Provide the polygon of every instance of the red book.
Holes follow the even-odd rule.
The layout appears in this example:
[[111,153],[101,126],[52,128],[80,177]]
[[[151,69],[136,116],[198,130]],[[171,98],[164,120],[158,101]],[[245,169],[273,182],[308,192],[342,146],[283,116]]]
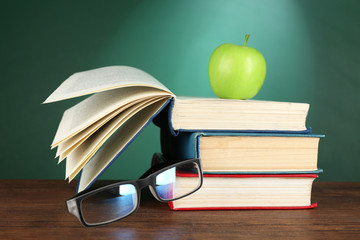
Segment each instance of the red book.
[[[204,179],[203,186],[196,192],[186,197],[169,203],[170,208],[174,210],[215,210],[238,209],[305,209],[314,208],[318,205],[315,203],[311,204],[311,197],[312,183],[318,176],[315,174],[267,174],[263,175],[255,174],[204,174]],[[191,176],[177,174],[176,185],[173,191],[181,191],[186,188],[187,182],[191,181]]]

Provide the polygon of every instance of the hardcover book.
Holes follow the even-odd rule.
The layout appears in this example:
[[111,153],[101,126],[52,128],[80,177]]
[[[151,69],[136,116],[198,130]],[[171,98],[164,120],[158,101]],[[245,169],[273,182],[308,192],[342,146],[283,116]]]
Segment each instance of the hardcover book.
[[312,172],[318,170],[318,148],[320,139],[324,135],[310,134],[264,133],[207,132],[198,132],[180,133],[176,136],[172,136],[166,128],[161,128],[161,146],[162,152],[167,159],[178,159],[201,158],[203,170],[208,173],[214,172],[229,173],[233,172],[242,173],[270,173],[274,174],[287,172],[304,173]]
[[[289,174],[285,173],[277,174],[249,174],[232,172],[232,174],[216,173],[209,174],[204,171],[203,178],[203,185],[198,191],[184,198],[169,203],[170,208],[174,210],[213,210],[236,209],[305,209],[317,207],[317,203],[311,203],[311,196],[312,184],[322,170],[318,170],[306,173],[297,173]],[[192,182],[191,178],[198,176],[193,174],[177,172],[176,177],[176,183],[169,192],[181,192],[187,189],[187,186]],[[170,161],[164,157],[162,153],[154,153],[151,164],[154,165]]]
[[[236,209],[304,209],[317,207],[317,203],[311,203],[311,197],[312,183],[318,176],[315,174],[290,174],[270,175],[230,174],[232,175],[222,174],[204,174],[203,186],[196,192],[182,199],[174,201],[169,204],[170,208],[174,210],[205,210]],[[178,175],[176,181],[176,190],[181,192],[182,188],[186,188],[187,183],[191,179],[191,175],[182,176]]]
[[78,191],[82,191],[91,185],[96,179],[123,150],[128,146],[148,123],[169,104],[169,109],[167,120],[173,134],[184,131],[191,131],[197,129],[227,131],[288,131],[293,132],[306,131],[306,118],[310,104],[298,103],[240,100],[177,97],[168,89],[153,77],[145,72],[136,68],[124,66],[112,66],[76,73],[65,80],[43,103],[48,103],[91,94],[92,95],[65,111],[51,146],[51,149],[57,147],[57,156],[60,162],[66,159],[66,177],[70,182],[81,170]]

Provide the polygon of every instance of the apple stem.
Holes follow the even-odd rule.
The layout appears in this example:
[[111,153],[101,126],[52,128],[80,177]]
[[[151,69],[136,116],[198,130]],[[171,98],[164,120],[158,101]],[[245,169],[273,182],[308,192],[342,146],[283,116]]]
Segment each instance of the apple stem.
[[247,34],[246,33],[245,38],[244,46],[246,46],[248,40],[250,36],[251,35]]

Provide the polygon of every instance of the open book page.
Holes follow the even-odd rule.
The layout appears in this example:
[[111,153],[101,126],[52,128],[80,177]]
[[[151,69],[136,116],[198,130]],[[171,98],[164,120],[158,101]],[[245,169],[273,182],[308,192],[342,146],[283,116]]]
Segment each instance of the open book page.
[[130,118],[142,109],[147,107],[165,98],[159,98],[157,99],[148,99],[141,103],[137,104],[121,113],[102,127],[91,136],[68,156],[66,163],[66,178],[69,178],[69,182],[80,172],[83,167],[96,152],[105,142],[106,140],[110,138],[119,127]]
[[117,109],[138,99],[145,98],[165,96],[172,97],[167,93],[153,88],[143,87],[129,87],[125,88],[121,88],[95,94],[86,99],[65,111],[52,144],[52,146],[56,146],[60,143],[68,139],[91,125],[95,122]]
[[48,103],[67,99],[112,89],[133,86],[146,86],[156,88],[164,91],[170,94],[173,94],[166,87],[149,74],[137,68],[125,66],[108,66],[110,67],[105,67],[82,72],[76,73],[72,75],[59,86],[43,103]]
[[78,190],[79,192],[83,190],[88,187],[90,183],[95,180],[98,175],[107,167],[109,163],[117,157],[117,154],[121,152],[124,147],[128,144],[145,125],[154,114],[160,110],[167,100],[165,99],[147,107],[136,114],[123,124],[115,133],[90,160],[84,167],[79,181]]
[[128,109],[130,109],[139,104],[144,102],[144,99],[138,99],[121,107],[110,113],[83,130],[71,137],[60,143],[59,144],[57,150],[56,157],[60,156],[59,160],[59,164],[63,159],[67,155],[84,141],[92,134],[109,121],[116,116],[122,112]]
[[[60,156],[59,161],[59,163],[71,152],[78,146],[94,133],[97,130],[105,124],[116,116],[125,109],[127,109],[122,107],[111,113],[107,115],[75,135],[62,142],[57,146],[57,150],[55,158]],[[54,148],[56,147],[51,147]]]

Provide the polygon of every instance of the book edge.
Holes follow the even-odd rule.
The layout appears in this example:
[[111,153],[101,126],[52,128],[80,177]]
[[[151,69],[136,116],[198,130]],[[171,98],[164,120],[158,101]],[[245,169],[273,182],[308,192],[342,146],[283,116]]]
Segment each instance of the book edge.
[[303,206],[282,206],[270,207],[272,206],[266,207],[259,206],[249,207],[209,207],[189,208],[175,208],[173,202],[169,202],[168,204],[171,210],[176,211],[182,211],[201,210],[292,210],[311,209],[316,208],[318,204],[317,203],[313,203],[309,205]]

